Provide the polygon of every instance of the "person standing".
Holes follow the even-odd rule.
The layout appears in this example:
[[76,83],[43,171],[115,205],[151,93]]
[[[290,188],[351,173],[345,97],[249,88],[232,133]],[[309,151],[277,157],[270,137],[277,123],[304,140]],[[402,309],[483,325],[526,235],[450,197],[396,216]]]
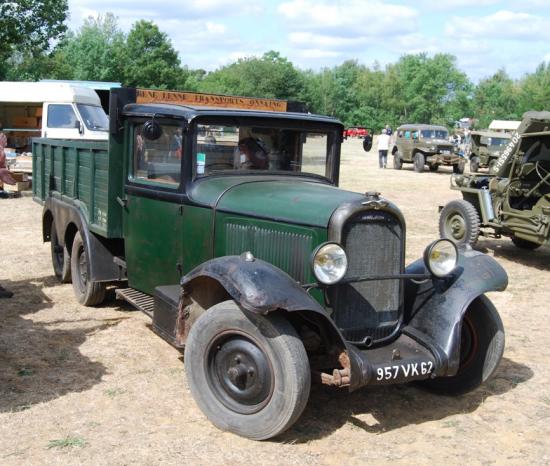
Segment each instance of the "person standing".
[[390,137],[387,133],[386,127],[384,128],[378,138],[379,165],[379,168],[386,168],[387,162],[387,156],[389,148],[390,141]]

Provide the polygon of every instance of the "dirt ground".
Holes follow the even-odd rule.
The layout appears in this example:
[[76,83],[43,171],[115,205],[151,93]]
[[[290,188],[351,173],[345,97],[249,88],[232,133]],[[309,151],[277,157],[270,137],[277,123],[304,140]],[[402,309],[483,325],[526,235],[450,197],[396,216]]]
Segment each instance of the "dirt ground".
[[[481,240],[478,248],[496,258],[509,273],[510,284],[506,292],[489,294],[501,313],[506,330],[506,351],[494,378],[475,392],[457,398],[439,397],[410,385],[364,389],[353,393],[314,386],[305,413],[293,428],[275,440],[255,443],[215,429],[196,407],[186,383],[181,354],[151,332],[148,317],[114,300],[96,309],[81,307],[74,298],[71,285],[57,283],[51,271],[49,244],[41,241],[41,207],[28,196],[18,199],[0,200],[0,283],[16,293],[12,299],[0,299],[0,464],[92,464],[96,465],[151,464],[420,464],[550,464],[550,354],[545,343],[550,335],[549,312],[550,247],[533,252],[518,251],[508,239]],[[358,139],[344,142],[341,186],[360,192],[376,190],[399,205],[407,218],[407,262],[418,257],[429,242],[437,237],[437,206],[459,196],[448,188],[450,169],[441,167],[438,173],[415,174],[409,164],[402,171],[378,169],[376,152],[364,153]]]

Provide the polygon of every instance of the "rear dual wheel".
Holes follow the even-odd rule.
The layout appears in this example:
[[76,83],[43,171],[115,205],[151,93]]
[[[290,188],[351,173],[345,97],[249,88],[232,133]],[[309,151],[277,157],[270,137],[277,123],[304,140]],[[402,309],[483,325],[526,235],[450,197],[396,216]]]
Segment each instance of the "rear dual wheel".
[[51,227],[50,241],[52,264],[55,276],[63,283],[71,283],[71,273],[70,256],[66,245],[61,245],[57,235],[57,233],[54,222]]
[[309,395],[311,379],[307,354],[295,330],[283,316],[274,314],[260,315],[240,309],[233,301],[227,301],[214,306],[200,316],[190,331],[185,350],[185,369],[190,390],[197,404],[212,423],[222,430],[229,431],[248,438],[259,440],[271,438],[288,429],[299,417],[305,408]]
[[73,287],[76,297],[80,303],[86,306],[93,306],[102,303],[105,297],[105,283],[91,280],[91,258],[89,254],[88,249],[82,238],[80,232],[77,232],[73,241],[71,256],[71,271]]

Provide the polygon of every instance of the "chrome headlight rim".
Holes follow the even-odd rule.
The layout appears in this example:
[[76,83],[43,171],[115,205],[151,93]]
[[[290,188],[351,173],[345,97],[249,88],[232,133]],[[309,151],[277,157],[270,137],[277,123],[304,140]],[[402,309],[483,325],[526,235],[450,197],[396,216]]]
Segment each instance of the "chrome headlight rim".
[[[433,242],[426,247],[423,258],[425,266],[432,275],[439,278],[443,278],[449,276],[456,268],[458,264],[458,249],[455,243],[449,239],[441,238]],[[448,265],[443,269],[440,264],[434,261],[434,251],[442,247],[446,248],[451,247],[451,256],[454,256],[454,260],[450,263],[452,266]]]
[[[347,272],[348,264],[348,260],[347,255],[343,247],[339,243],[332,241],[327,241],[317,246],[312,253],[311,258],[311,268],[313,272],[314,278],[320,283],[324,285],[332,285],[336,284],[342,280]],[[329,248],[330,247],[338,247],[342,255],[340,256],[344,258],[344,267],[340,271],[336,277],[332,279],[327,279],[326,275],[324,276],[319,274],[319,266],[315,261],[325,248]]]

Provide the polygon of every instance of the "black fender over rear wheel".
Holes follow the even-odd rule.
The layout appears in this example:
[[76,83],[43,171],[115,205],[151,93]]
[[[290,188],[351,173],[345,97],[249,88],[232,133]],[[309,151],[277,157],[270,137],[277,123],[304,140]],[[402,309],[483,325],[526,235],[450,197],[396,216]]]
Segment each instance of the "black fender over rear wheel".
[[423,172],[424,171],[425,161],[425,157],[423,153],[419,152],[416,152],[414,156],[414,170],[419,173]]
[[451,240],[459,245],[468,244],[472,246],[476,243],[480,233],[480,220],[478,212],[470,202],[463,200],[454,200],[445,205],[441,212],[439,222],[439,228],[440,236]]
[[492,376],[499,364],[503,354],[505,343],[505,336],[502,321],[496,309],[492,303],[486,296],[482,295],[475,299],[470,305],[464,316],[462,323],[460,350],[460,364],[456,375],[449,377],[442,377],[419,382],[427,388],[438,393],[449,395],[458,395],[466,393],[475,389],[485,382]]
[[71,269],[73,288],[76,297],[80,303],[86,306],[94,306],[102,303],[105,297],[105,283],[90,280],[90,262],[92,259],[89,254],[79,231],[74,237],[71,255]]
[[71,283],[71,271],[70,256],[66,245],[61,245],[58,239],[56,229],[54,224],[52,224],[50,238],[52,264],[55,276],[63,283]]
[[200,316],[191,329],[185,348],[185,367],[188,383],[195,400],[205,415],[219,428],[251,439],[260,440],[271,438],[288,429],[299,417],[306,406],[309,395],[311,379],[308,359],[304,347],[295,330],[283,316],[276,314],[260,315],[240,309],[234,301],[226,301],[214,306]]

